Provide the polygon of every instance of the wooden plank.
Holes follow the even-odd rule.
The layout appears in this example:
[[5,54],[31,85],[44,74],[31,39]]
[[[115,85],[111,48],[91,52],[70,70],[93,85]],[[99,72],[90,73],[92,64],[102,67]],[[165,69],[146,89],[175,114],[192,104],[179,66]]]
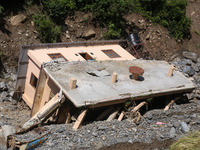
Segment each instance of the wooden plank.
[[125,114],[125,112],[123,110],[118,118],[118,121],[121,121],[123,118]]
[[34,99],[32,108],[31,112],[31,116],[33,116],[38,112],[40,108],[41,102],[43,96],[44,88],[46,83],[47,77],[43,68],[42,69],[39,76],[38,84],[36,88],[36,91]]
[[120,107],[119,107],[117,108],[116,108],[112,114],[108,117],[106,121],[110,121],[116,118],[116,116],[118,113],[120,109]]
[[87,111],[88,110],[85,110],[81,112],[76,121],[73,127],[73,129],[77,130],[83,121],[86,115]]
[[104,119],[106,116],[107,115],[114,109],[114,106],[111,106],[109,107],[102,113],[98,116],[96,120],[98,121]]

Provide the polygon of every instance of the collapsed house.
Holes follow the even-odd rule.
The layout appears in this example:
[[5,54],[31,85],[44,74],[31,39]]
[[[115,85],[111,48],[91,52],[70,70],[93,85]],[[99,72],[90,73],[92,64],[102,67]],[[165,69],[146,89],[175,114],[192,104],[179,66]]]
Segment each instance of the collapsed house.
[[[134,57],[119,45],[118,45],[120,41],[96,41],[92,42],[63,43],[57,44],[46,44],[22,46],[19,62],[15,96],[24,100],[31,109],[32,119],[24,127],[31,125],[44,119],[51,116],[51,119],[59,123],[69,123],[73,115],[75,119],[74,129],[79,127],[87,113],[88,109],[95,109],[119,104],[115,110],[106,120],[112,120],[120,110],[124,103],[130,102],[138,100],[167,95],[171,95],[177,93],[184,93],[191,92],[195,87],[192,82],[185,77],[173,67],[164,61],[148,60],[135,59]],[[101,120],[110,111],[110,107],[104,110],[98,117],[97,120]],[[123,117],[123,110],[118,118],[120,121]]]

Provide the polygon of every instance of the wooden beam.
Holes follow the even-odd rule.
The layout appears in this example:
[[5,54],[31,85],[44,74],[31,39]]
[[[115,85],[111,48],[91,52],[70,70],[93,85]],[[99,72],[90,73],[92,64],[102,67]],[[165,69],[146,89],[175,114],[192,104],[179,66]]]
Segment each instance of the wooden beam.
[[81,112],[76,121],[73,127],[73,129],[77,130],[83,121],[86,115],[87,111],[88,110],[85,110]]
[[34,99],[32,108],[31,112],[31,116],[34,116],[40,109],[41,101],[43,96],[45,84],[46,84],[47,77],[45,72],[43,68],[42,69],[39,76],[38,84],[36,88],[36,91]]
[[165,105],[164,111],[165,111],[169,110],[170,106],[174,103],[179,99],[182,97],[177,97],[173,100],[171,100],[171,101],[166,107]]
[[112,106],[108,107],[107,109],[104,109],[106,110],[102,112],[104,113],[102,113],[98,116],[96,120],[98,121],[104,119],[106,116],[107,115],[114,109],[114,106]]
[[121,121],[123,118],[125,114],[125,112],[123,110],[118,118],[118,121]]
[[120,107],[116,108],[112,114],[108,117],[106,121],[110,121],[114,119],[115,119],[115,118],[118,113],[120,109]]
[[134,108],[132,111],[134,113],[138,111],[143,105],[147,105],[147,103],[145,102],[141,102],[140,104],[135,107]]

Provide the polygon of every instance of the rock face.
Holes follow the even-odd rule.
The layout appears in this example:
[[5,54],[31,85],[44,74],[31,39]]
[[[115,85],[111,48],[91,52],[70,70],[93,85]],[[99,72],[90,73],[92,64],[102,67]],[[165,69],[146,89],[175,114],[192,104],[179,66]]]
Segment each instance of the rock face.
[[7,136],[14,134],[16,131],[14,127],[10,125],[6,125],[2,126],[2,133],[5,141],[7,141]]
[[11,24],[15,26],[20,25],[20,23],[21,23],[26,20],[27,17],[25,15],[21,14],[14,16],[11,18]]
[[183,57],[184,57],[191,60],[195,62],[197,62],[197,54],[192,52],[184,51],[183,53]]
[[88,39],[93,38],[91,37],[95,37],[96,34],[94,30],[92,29],[90,29],[86,31],[84,35],[83,33],[83,38]]

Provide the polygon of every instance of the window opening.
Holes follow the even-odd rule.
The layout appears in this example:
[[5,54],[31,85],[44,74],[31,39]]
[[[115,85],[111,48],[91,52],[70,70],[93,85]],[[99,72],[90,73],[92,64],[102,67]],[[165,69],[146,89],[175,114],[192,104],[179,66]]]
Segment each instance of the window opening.
[[59,59],[63,60],[68,61],[61,53],[52,53],[47,55],[49,56],[49,57],[54,60],[55,59]]
[[93,60],[93,58],[87,53],[78,53],[86,60]]
[[33,73],[31,73],[30,84],[35,88],[36,88],[38,79]]
[[116,58],[121,57],[121,56],[117,54],[114,50],[110,49],[108,50],[102,50],[108,57],[112,58]]

